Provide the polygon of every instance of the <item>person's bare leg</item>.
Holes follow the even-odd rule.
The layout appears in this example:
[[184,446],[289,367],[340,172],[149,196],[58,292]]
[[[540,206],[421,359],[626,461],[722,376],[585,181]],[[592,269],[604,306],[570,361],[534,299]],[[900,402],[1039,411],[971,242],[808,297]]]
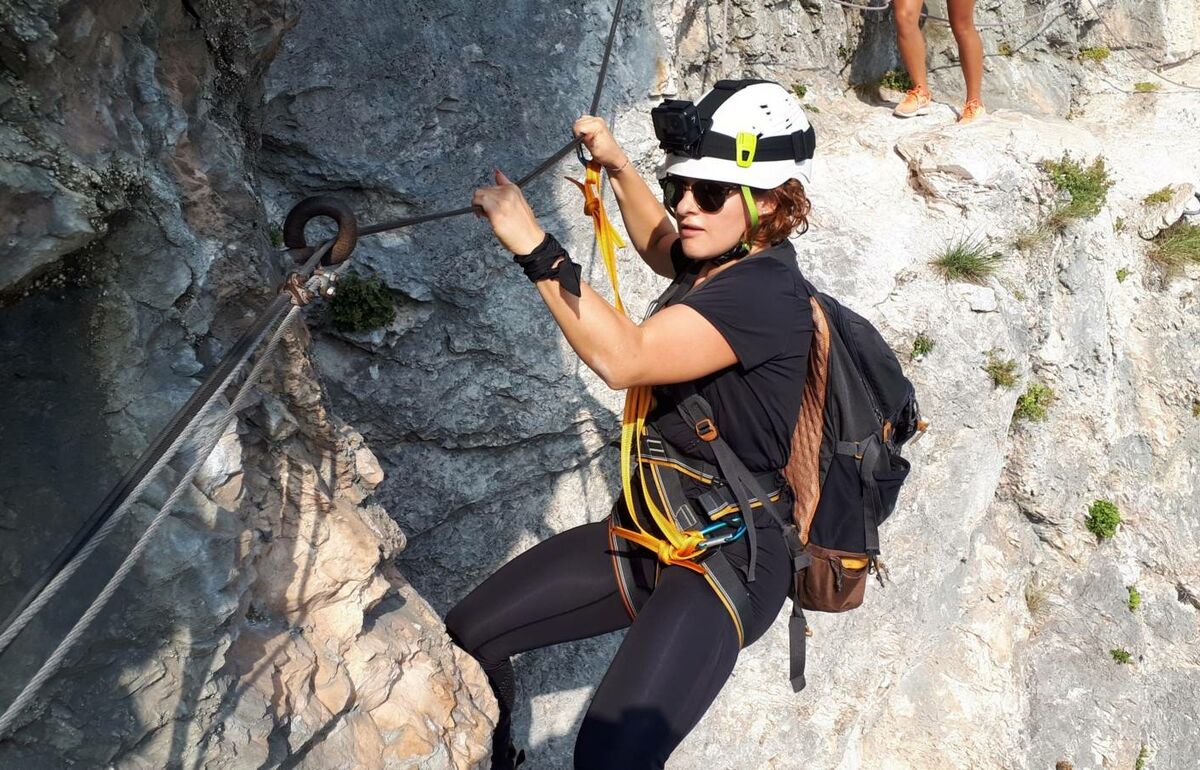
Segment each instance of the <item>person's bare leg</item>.
[[923,0],[893,0],[893,9],[897,34],[897,44],[902,60],[914,86],[928,93],[927,74],[925,61],[926,55],[926,47],[923,33],[919,26],[920,14]]
[[960,65],[962,69],[966,86],[966,101],[977,100],[981,101],[981,85],[983,69],[983,53],[981,39],[973,20],[975,0],[947,0],[951,27],[958,46]]

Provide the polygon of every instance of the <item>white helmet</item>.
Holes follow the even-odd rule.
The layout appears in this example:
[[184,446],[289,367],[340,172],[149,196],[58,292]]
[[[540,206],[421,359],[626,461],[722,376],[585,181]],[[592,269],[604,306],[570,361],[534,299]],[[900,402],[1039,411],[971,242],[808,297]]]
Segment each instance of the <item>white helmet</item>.
[[797,99],[777,82],[758,80],[720,80],[696,105],[689,101],[667,100],[651,111],[656,134],[667,156],[656,172],[660,179],[668,174],[729,183],[770,190],[794,178],[807,185],[811,182],[811,166],[815,143],[815,133]]

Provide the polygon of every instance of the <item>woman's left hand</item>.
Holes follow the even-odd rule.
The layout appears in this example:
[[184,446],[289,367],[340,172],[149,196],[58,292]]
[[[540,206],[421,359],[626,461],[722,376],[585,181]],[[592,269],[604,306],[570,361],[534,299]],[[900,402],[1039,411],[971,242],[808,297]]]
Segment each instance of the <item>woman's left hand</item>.
[[477,188],[472,199],[472,205],[476,210],[476,216],[487,218],[502,245],[514,254],[521,255],[530,253],[544,241],[545,233],[540,227],[537,219],[519,187],[508,179],[498,168],[494,170],[496,186]]

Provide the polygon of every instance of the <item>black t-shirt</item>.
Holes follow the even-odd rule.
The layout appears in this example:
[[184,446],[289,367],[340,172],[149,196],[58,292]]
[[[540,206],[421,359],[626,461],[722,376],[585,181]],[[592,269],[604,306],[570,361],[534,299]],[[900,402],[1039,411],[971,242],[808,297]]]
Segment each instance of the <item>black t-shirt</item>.
[[[723,335],[738,358],[735,364],[695,380],[697,391],[712,405],[714,421],[724,439],[751,472],[762,472],[786,466],[803,392],[813,328],[809,295],[802,282],[794,248],[787,239],[741,260],[665,305],[684,304],[699,312]],[[672,385],[656,385],[651,389],[657,401],[647,419],[654,419],[668,440],[685,453],[716,463],[711,449],[674,410],[679,396]],[[703,263],[687,258],[678,239],[670,252],[676,273],[699,270]]]

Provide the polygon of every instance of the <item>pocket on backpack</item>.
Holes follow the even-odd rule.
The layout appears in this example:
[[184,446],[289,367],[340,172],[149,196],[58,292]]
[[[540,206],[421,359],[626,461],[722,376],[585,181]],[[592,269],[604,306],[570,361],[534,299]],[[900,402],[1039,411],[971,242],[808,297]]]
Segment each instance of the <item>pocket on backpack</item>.
[[911,469],[909,461],[899,455],[892,454],[890,458],[890,470],[873,473],[883,506],[883,515],[881,521],[886,519],[893,511],[897,502],[899,491]]
[[821,493],[808,536],[809,541],[822,543],[829,547],[849,552],[866,550],[863,517],[863,487],[858,466],[853,457],[842,454],[834,454]]
[[812,559],[810,565],[797,574],[795,599],[804,609],[827,612],[842,612],[856,608],[862,604],[867,580],[868,559],[866,554],[824,548],[811,542],[806,548]]

